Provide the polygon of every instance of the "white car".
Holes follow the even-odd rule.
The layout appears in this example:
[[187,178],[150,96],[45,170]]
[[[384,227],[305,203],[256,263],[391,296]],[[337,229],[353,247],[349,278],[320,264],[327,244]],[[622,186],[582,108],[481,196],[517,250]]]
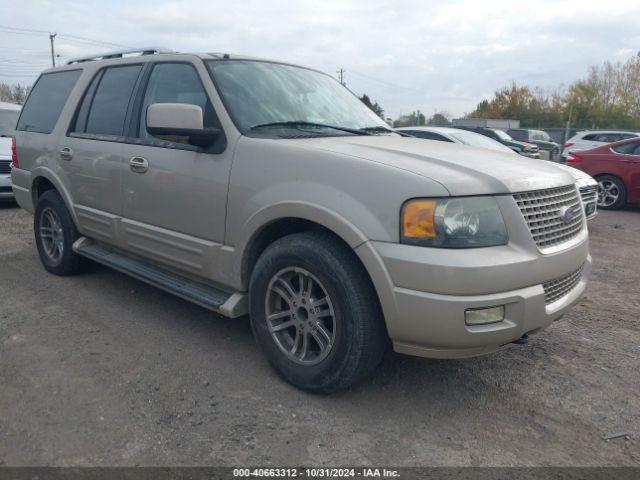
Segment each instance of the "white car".
[[[514,151],[502,144],[485,136],[472,132],[454,128],[440,127],[405,127],[394,129],[419,138],[432,140],[464,144],[481,148],[485,148],[503,152],[508,152],[518,156]],[[563,164],[556,163],[557,166],[573,176],[580,191],[584,206],[587,219],[595,218],[596,212],[596,205],[598,182],[585,172]]]
[[506,152],[514,153],[512,149],[486,136],[473,132],[455,128],[423,126],[408,127],[396,128],[395,130],[411,135],[418,138],[463,144],[477,147]]
[[0,102],[0,200],[13,199],[14,195],[12,191],[11,180],[11,168],[13,141],[12,137],[21,109],[19,105],[4,102]]
[[640,132],[622,131],[610,130],[612,131],[586,131],[580,132],[571,138],[565,143],[562,157],[565,158],[571,151],[584,150],[588,150],[607,144],[635,137],[640,137]]

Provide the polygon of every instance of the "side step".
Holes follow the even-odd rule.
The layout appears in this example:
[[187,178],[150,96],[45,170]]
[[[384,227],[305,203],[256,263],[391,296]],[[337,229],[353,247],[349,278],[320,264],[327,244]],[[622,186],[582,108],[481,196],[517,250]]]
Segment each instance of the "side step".
[[162,268],[140,259],[132,257],[113,249],[96,244],[86,237],[82,237],[73,244],[73,250],[80,255],[124,273],[206,308],[228,317],[234,318],[248,314],[247,295],[241,292],[231,293],[226,292],[206,283],[196,281]]

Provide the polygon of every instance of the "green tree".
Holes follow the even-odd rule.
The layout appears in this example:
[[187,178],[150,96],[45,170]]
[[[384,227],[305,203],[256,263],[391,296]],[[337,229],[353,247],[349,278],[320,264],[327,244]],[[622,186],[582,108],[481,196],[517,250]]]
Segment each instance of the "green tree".
[[384,119],[384,109],[376,102],[372,102],[370,98],[367,94],[364,94],[360,97],[359,97],[362,102],[381,118]]
[[451,124],[450,120],[451,116],[448,112],[437,112],[427,121],[428,125],[437,126],[447,126]]
[[624,62],[616,63],[606,62],[601,65],[589,67],[587,74],[584,78],[575,81],[565,89],[559,88],[550,93],[542,89],[519,85],[515,82],[496,91],[491,99],[482,100],[468,117],[475,118],[518,119],[523,127],[563,127],[569,117],[572,125],[579,128],[640,128],[640,53]]

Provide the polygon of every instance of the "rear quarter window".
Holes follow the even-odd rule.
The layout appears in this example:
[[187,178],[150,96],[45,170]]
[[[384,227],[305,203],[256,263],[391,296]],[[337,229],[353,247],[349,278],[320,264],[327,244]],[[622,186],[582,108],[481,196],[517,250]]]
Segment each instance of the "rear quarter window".
[[82,72],[81,70],[72,70],[44,74],[39,77],[31,92],[23,109],[17,125],[17,130],[49,134],[53,131],[62,110],[70,94]]

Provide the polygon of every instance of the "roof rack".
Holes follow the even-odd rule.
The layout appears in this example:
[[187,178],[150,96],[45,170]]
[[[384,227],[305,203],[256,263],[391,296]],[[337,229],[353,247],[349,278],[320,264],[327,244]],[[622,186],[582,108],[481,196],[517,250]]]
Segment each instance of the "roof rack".
[[166,48],[150,47],[145,48],[138,48],[122,51],[115,51],[84,57],[75,58],[68,61],[66,65],[95,61],[118,58],[122,58],[126,56],[139,56],[160,54],[177,53],[174,51]]

